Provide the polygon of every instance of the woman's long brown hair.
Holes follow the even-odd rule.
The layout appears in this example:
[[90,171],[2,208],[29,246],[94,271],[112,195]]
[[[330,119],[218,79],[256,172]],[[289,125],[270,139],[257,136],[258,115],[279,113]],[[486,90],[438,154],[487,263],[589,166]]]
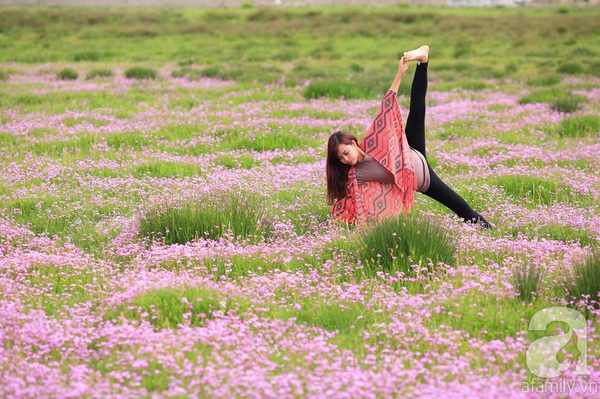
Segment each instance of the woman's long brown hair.
[[358,143],[357,137],[342,131],[337,131],[331,135],[328,141],[327,157],[326,162],[327,194],[327,203],[331,205],[346,195],[346,187],[350,165],[345,165],[339,160],[338,153],[338,146],[341,144],[352,144],[353,140]]

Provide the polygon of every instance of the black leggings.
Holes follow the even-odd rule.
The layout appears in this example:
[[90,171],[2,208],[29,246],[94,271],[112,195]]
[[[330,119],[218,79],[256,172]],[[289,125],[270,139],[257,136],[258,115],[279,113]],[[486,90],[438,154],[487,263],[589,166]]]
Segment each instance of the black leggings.
[[[405,129],[405,131],[409,145],[423,154],[427,160],[425,141],[425,116],[426,110],[425,101],[428,83],[427,72],[427,63],[422,63],[417,66],[412,84],[411,92],[409,113]],[[434,171],[428,163],[428,167],[430,175],[430,185],[427,191],[422,193],[445,205],[454,212],[466,222],[479,222],[485,227],[489,227],[488,222],[478,213],[471,208],[464,199],[444,183]]]

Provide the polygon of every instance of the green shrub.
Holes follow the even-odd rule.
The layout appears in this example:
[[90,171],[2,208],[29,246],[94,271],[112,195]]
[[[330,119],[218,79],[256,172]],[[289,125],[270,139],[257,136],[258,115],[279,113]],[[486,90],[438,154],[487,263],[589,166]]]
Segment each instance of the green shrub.
[[575,301],[579,301],[581,299],[587,299],[590,301],[595,301],[596,308],[598,305],[600,288],[600,253],[594,252],[593,254],[574,266],[573,271],[573,283],[569,290],[570,294]]
[[540,90],[521,97],[519,101],[520,104],[524,104],[540,102],[549,104],[551,108],[559,112],[568,113],[577,111],[581,108],[581,104],[587,102],[586,98],[582,96],[573,94],[569,92],[563,91],[558,88],[552,88],[550,89]]
[[140,80],[147,79],[155,79],[157,76],[156,72],[152,68],[140,67],[133,67],[125,70],[125,75],[127,78]]
[[182,68],[182,69],[174,71],[171,74],[172,77],[177,78],[182,78],[186,76],[191,72],[189,68]]
[[288,62],[293,61],[299,57],[299,53],[297,51],[288,49],[284,49],[273,55],[272,58],[274,60]]
[[584,97],[580,96],[573,95],[568,97],[562,98],[557,98],[554,102],[550,104],[553,109],[559,112],[566,113],[570,113],[578,111],[581,109],[581,104],[587,101]]
[[454,54],[454,58],[457,59],[465,57],[468,57],[471,53],[471,45],[469,42],[465,40],[460,40],[455,46]]
[[561,123],[558,132],[561,137],[586,137],[592,135],[596,135],[600,130],[600,118],[596,115],[581,115],[565,118]]
[[587,47],[583,46],[581,46],[571,50],[570,54],[571,54],[576,57],[592,57],[596,55],[594,52]]
[[316,139],[311,139],[301,135],[283,134],[280,132],[274,132],[252,138],[246,136],[242,136],[234,138],[225,138],[220,144],[220,148],[224,150],[247,150],[260,152],[281,149],[289,150],[308,147],[317,145],[317,143],[322,144]]
[[375,224],[362,233],[359,239],[359,257],[365,266],[365,273],[369,276],[373,276],[377,271],[382,270],[392,273],[401,272],[411,276],[414,272],[410,265],[417,264],[425,267],[431,262],[434,266],[441,262],[452,265],[456,262],[454,257],[456,249],[446,231],[432,224],[427,220],[413,214],[385,218],[382,222]]
[[193,63],[193,61],[188,59],[189,60],[184,60],[178,61],[178,65],[183,68],[188,67],[190,67]]
[[588,69],[588,73],[597,77],[600,77],[600,62],[593,62],[589,64]]
[[3,81],[7,79],[8,78],[8,74],[2,70],[0,70],[0,81]]
[[163,240],[165,244],[184,244],[200,238],[217,239],[231,234],[235,239],[249,239],[253,241],[258,241],[271,236],[271,224],[265,214],[265,206],[258,197],[239,193],[215,193],[166,209],[158,209],[149,211],[140,218],[140,236]]
[[132,175],[137,178],[141,178],[145,176],[150,176],[156,178],[181,178],[188,177],[192,178],[197,176],[202,175],[202,170],[199,166],[192,164],[181,162],[157,161],[139,165],[132,171]]
[[221,72],[219,67],[214,66],[212,67],[208,67],[204,69],[201,71],[201,75],[205,77],[214,78],[218,76]]
[[299,80],[303,80],[307,79],[314,80],[327,77],[327,73],[323,68],[318,66],[313,63],[309,63],[304,60],[300,61],[296,61],[294,66],[287,76],[291,76]]
[[286,77],[284,81],[285,88],[286,87],[288,87],[295,88],[298,84],[297,80],[293,78]]
[[580,74],[584,72],[584,69],[582,65],[578,63],[563,63],[557,68],[557,72],[559,73],[572,74]]
[[252,13],[247,16],[247,20],[251,22],[270,22],[281,21],[282,19],[286,19],[290,16],[288,14],[276,9],[270,8],[262,8]]
[[27,93],[23,93],[25,94],[20,94],[14,97],[14,104],[33,105],[41,104],[48,101],[50,100],[47,96],[43,96]]
[[557,89],[547,89],[535,91],[525,95],[519,99],[519,104],[540,103],[550,103],[556,100],[556,98],[563,98],[569,95],[568,93]]
[[57,79],[62,80],[75,80],[79,77],[76,71],[70,68],[65,68],[60,71],[59,71],[57,75]]
[[540,87],[544,87],[551,86],[557,84],[561,82],[561,80],[560,76],[556,75],[549,75],[545,76],[541,76],[533,78],[528,80],[527,83],[529,86]]
[[111,77],[115,74],[110,70],[102,69],[95,69],[87,73],[86,79],[90,80],[98,77],[102,78]]
[[261,161],[256,161],[253,157],[249,156],[239,156],[235,157],[229,154],[221,156],[215,160],[215,164],[224,166],[230,169],[249,169],[262,163]]
[[98,52],[94,51],[87,51],[85,52],[76,53],[73,58],[75,62],[85,61],[97,61],[101,59],[101,55]]
[[468,80],[466,81],[460,82],[459,87],[464,90],[480,91],[495,87],[491,84],[483,81],[477,80]]
[[236,20],[241,19],[242,15],[238,10],[230,9],[214,9],[205,13],[204,12],[203,20],[207,22],[221,22],[232,21]]
[[356,82],[336,80],[336,81],[323,80],[312,82],[307,86],[303,92],[303,96],[308,99],[324,97],[328,97],[335,99],[342,97],[347,99],[368,98],[373,97],[375,94],[371,88],[365,85],[362,85]]
[[365,14],[357,10],[346,9],[329,15],[331,21],[335,23],[350,24],[348,23],[358,22],[363,20],[367,18]]
[[514,284],[519,293],[519,297],[524,301],[531,302],[534,297],[538,292],[540,279],[541,279],[541,269],[530,263],[529,267],[525,266],[515,270],[513,274]]
[[507,74],[513,74],[517,72],[519,68],[518,64],[511,62],[510,62],[504,65],[504,73]]
[[350,66],[350,70],[353,72],[358,73],[360,73],[364,71],[364,67],[361,65],[356,63],[352,63]]

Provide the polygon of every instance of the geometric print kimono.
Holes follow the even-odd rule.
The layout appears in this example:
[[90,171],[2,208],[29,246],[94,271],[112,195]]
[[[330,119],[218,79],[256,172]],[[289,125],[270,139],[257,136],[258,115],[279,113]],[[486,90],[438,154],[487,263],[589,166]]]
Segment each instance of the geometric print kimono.
[[356,175],[356,169],[353,165],[348,172],[348,180],[346,186],[346,195],[338,200],[333,206],[331,210],[335,218],[351,223],[374,219],[380,219],[387,216],[409,211],[414,202],[414,195],[417,185],[414,162],[403,127],[401,115],[396,92],[389,90],[385,96],[373,122],[359,145],[362,150],[391,172],[395,179],[395,184],[372,181],[359,185]]

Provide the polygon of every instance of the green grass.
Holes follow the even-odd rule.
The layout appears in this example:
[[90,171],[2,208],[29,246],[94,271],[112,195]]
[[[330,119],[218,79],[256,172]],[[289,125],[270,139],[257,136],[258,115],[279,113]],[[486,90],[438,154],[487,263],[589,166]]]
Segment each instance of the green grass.
[[330,207],[321,203],[312,202],[312,203],[303,206],[303,212],[300,213],[296,212],[288,215],[296,233],[300,236],[307,234],[319,233],[324,223],[330,220],[331,216]]
[[505,175],[494,179],[495,184],[502,188],[507,194],[512,196],[521,203],[525,202],[531,204],[532,206],[543,205],[549,206],[557,202],[570,203],[575,203],[575,196],[568,185],[557,183],[538,177],[527,176]]
[[352,302],[339,304],[335,303],[328,303],[313,297],[300,297],[293,299],[299,305],[299,309],[289,309],[281,310],[273,307],[266,316],[286,320],[294,317],[296,323],[321,328],[329,332],[338,332],[331,341],[342,350],[350,350],[360,357],[366,355],[364,347],[365,341],[362,334],[367,331],[373,331],[373,325],[385,322],[388,316],[386,310],[378,307],[367,308],[364,304]]
[[[253,151],[292,150],[311,147],[319,148],[324,140],[315,136],[322,133],[322,129],[290,125],[268,124],[268,130],[255,136],[247,134],[246,129],[242,128],[217,132],[217,136],[221,139],[213,143],[197,142],[192,145],[185,143],[204,134],[203,126],[175,125],[166,127],[156,132],[144,132],[140,131],[120,133],[97,134],[82,132],[67,141],[27,141],[4,134],[0,136],[0,140],[13,143],[22,142],[18,147],[8,147],[8,151],[22,154],[22,150],[53,158],[63,158],[67,155],[76,156],[81,159],[92,155],[92,147],[103,142],[116,152],[108,156],[118,158],[122,152],[138,151],[144,148],[159,150],[179,155],[191,155],[195,156],[216,151],[236,151],[240,150]],[[240,164],[242,168],[248,168],[261,164],[249,155],[223,155],[218,158],[217,164],[228,167],[233,167]],[[97,119],[85,117],[81,118],[65,118],[62,122],[70,128],[86,122],[96,126],[105,126],[107,122]],[[44,130],[37,132],[42,135],[50,135],[54,132]]]
[[585,70],[581,63],[575,63],[570,62],[559,65],[556,72],[561,73],[575,75],[583,74]]
[[[114,133],[101,136],[94,134],[84,133],[77,138],[69,141],[38,142],[27,145],[34,154],[54,157],[64,157],[65,153],[77,154],[81,157],[88,156],[93,146],[103,141],[110,147],[117,151],[127,149],[140,150],[144,147],[150,145],[150,139],[140,134],[140,132],[135,132],[131,133]],[[75,124],[76,120],[65,120],[67,124],[71,123]]]
[[359,86],[356,82],[348,81],[318,81],[312,82],[305,88],[303,92],[303,96],[308,99],[323,97],[329,97],[333,99],[344,98],[348,99],[365,98],[373,97],[375,93],[371,87],[365,86]]
[[297,186],[293,189],[279,191],[276,196],[277,203],[273,208],[281,208],[282,204],[285,210],[291,207],[295,209],[301,208],[302,212],[286,212],[285,216],[281,215],[289,220],[293,226],[295,231],[298,236],[315,233],[319,233],[323,223],[326,223],[331,217],[330,206],[325,204],[324,201],[315,201],[315,198],[323,198],[323,193],[319,192],[315,192],[314,188]]
[[588,67],[588,73],[591,75],[598,77],[600,76],[600,62],[596,61],[597,62],[591,62],[589,66]]
[[532,238],[540,239],[541,238],[566,242],[578,242],[580,246],[585,247],[589,245],[597,245],[597,240],[592,233],[586,230],[582,230],[556,223],[550,223],[541,226],[533,223],[529,223],[518,227],[512,227],[506,230],[502,228],[499,234],[507,234],[512,237],[516,238],[522,235]]
[[260,199],[255,196],[242,193],[229,193],[223,192],[209,195],[163,209],[151,210],[140,216],[140,236],[161,240],[166,244],[184,244],[200,238],[214,239],[215,240],[230,234],[235,239],[244,239],[261,240],[271,235],[271,221],[265,216],[264,207]]
[[45,287],[39,296],[20,298],[32,308],[41,309],[49,316],[59,316],[66,308],[82,302],[94,299],[94,291],[107,282],[105,272],[87,268],[76,268],[70,265],[62,265],[58,266],[50,263],[40,262],[31,262],[25,272],[14,272],[9,269],[3,269],[0,274],[8,278],[16,280],[25,280],[32,286]]
[[92,118],[84,117],[75,118],[73,117],[67,117],[69,118],[64,118],[62,122],[63,122],[65,126],[70,127],[71,127],[85,123],[87,123],[91,124],[96,127],[101,126],[105,126],[109,124],[109,122],[102,120]]
[[520,298],[527,303],[531,302],[539,292],[540,280],[542,276],[540,268],[532,264],[516,269],[513,271],[513,283],[519,293]]
[[374,224],[360,234],[358,256],[364,265],[366,275],[372,277],[379,271],[389,272],[393,275],[400,272],[407,276],[411,276],[415,274],[411,265],[418,265],[429,269],[434,268],[441,262],[452,266],[455,261],[454,257],[456,249],[448,233],[425,219],[419,218],[412,213],[407,216],[401,216],[385,218],[382,222]]
[[161,270],[179,272],[192,269],[201,270],[205,270],[207,274],[211,276],[214,281],[221,281],[223,276],[229,278],[238,280],[241,278],[266,275],[275,271],[286,271],[307,273],[321,266],[325,260],[332,259],[328,253],[318,253],[312,256],[300,256],[292,260],[281,260],[279,255],[267,256],[258,259],[251,257],[234,255],[230,256],[225,255],[201,259],[182,257],[175,260],[168,260],[150,266],[147,270]]
[[101,255],[104,246],[113,236],[102,236],[96,229],[97,224],[119,214],[123,211],[115,205],[106,204],[101,206],[87,206],[89,198],[71,199],[45,196],[41,199],[33,198],[25,198],[10,200],[0,206],[11,214],[16,223],[26,226],[36,234],[51,237],[55,236],[62,243],[69,241],[83,250],[95,255]]
[[[320,148],[323,144],[323,129],[319,127],[305,126],[298,126],[293,124],[275,123],[269,123],[264,125],[260,132],[251,135],[245,127],[225,128],[212,134],[220,139],[211,144],[210,147],[206,144],[200,144],[199,151],[233,151],[242,150],[262,152],[282,149],[283,150],[293,150],[310,147]],[[194,151],[192,148],[184,149],[174,149],[177,153]]]
[[16,105],[35,105],[43,103],[50,100],[49,96],[44,96],[32,94],[19,94],[10,99],[9,95],[8,98],[7,105],[11,99],[12,103]]
[[163,128],[157,132],[157,136],[163,140],[172,141],[189,140],[201,135],[201,134],[206,128],[205,126],[201,125],[173,124],[175,125],[168,125]]
[[[201,266],[205,267],[208,273],[213,276],[214,281],[221,281],[223,276],[240,281],[240,277],[245,278],[255,276],[259,276],[268,275],[274,272],[278,272],[285,271],[295,273],[299,272],[306,273],[314,272],[314,270],[321,268],[324,262],[332,259],[331,251],[327,250],[319,251],[313,255],[306,255],[298,256],[293,259],[289,259],[281,260],[281,256],[276,254],[272,256],[264,256],[259,259],[251,257],[237,256],[224,256],[212,258],[205,258],[202,262]],[[181,264],[179,259],[177,264],[166,264],[161,266],[161,268],[171,270],[179,270],[199,266],[194,264],[190,265]]]
[[556,75],[547,75],[545,76],[536,76],[527,80],[527,84],[530,86],[535,87],[546,87],[555,85],[560,83],[562,81],[561,80],[560,76]]
[[8,146],[16,147],[20,140],[18,138],[11,134],[7,133],[0,133],[0,145],[4,146],[5,147],[10,147]]
[[214,162],[218,165],[224,166],[230,169],[248,169],[262,164],[262,162],[254,159],[252,156],[242,155],[238,156],[230,155],[222,155]]
[[[590,67],[584,69],[583,74],[595,74],[597,70],[591,67],[598,59],[599,48],[596,42],[598,10],[573,10],[567,14],[523,8],[518,10],[486,9],[485,23],[481,23],[481,15],[475,11],[456,8],[448,9],[387,7],[343,10],[336,8],[317,9],[217,10],[153,10],[67,9],[8,9],[0,26],[6,37],[0,60],[30,63],[55,62],[136,62],[180,60],[180,67],[198,75],[249,82],[277,82],[285,75],[292,82],[320,79],[331,81],[356,81],[368,76],[392,74],[397,60],[402,51],[426,42],[435,50],[437,64],[448,66],[440,69],[439,75],[486,79],[520,78],[556,72],[559,67],[553,60],[583,58]],[[32,29],[43,33],[41,39],[31,40],[25,33]],[[372,86],[371,90],[378,93],[387,88]],[[458,54],[462,62],[455,62]]]
[[277,156],[271,159],[270,163],[274,165],[286,164],[290,165],[306,163],[315,163],[315,157],[310,155],[300,155],[293,158],[282,156]]
[[102,59],[102,55],[101,53],[97,51],[92,50],[90,51],[83,51],[75,53],[73,57],[73,61],[78,62],[98,61]]
[[600,133],[600,118],[596,115],[579,115],[565,118],[561,122],[558,129],[558,132],[561,137],[575,137],[573,138],[596,136]]
[[144,103],[153,106],[158,99],[151,94],[142,92],[139,89],[133,88],[128,91],[126,95],[104,91],[97,91],[92,94],[88,91],[62,91],[40,94],[35,94],[21,90],[15,91],[7,91],[0,96],[0,108],[8,109],[13,108],[19,112],[42,112],[50,114],[58,114],[66,111],[91,110],[111,108],[116,108],[120,110],[121,115],[127,115],[139,112],[139,103]]
[[191,98],[183,98],[172,101],[170,104],[171,109],[181,107],[185,109],[190,109],[195,107],[199,105],[199,104],[198,100]]
[[191,326],[201,326],[208,320],[213,318],[213,312],[217,310],[224,312],[235,310],[243,311],[251,305],[248,301],[238,300],[223,297],[222,293],[202,287],[188,286],[187,287],[155,289],[139,295],[131,301],[105,313],[105,319],[110,320],[122,317],[135,321],[148,320],[156,329],[175,328],[188,321]]
[[91,79],[100,78],[106,78],[114,76],[114,75],[113,71],[106,69],[96,69],[89,71],[86,76],[86,79],[91,80]]
[[442,82],[435,84],[435,90],[444,92],[451,91],[458,89],[464,90],[481,91],[487,89],[493,88],[495,85],[479,80],[475,80],[465,79],[454,82],[450,81],[446,82]]
[[519,104],[525,104],[541,102],[542,103],[548,103],[551,108],[559,112],[570,113],[580,110],[583,103],[588,101],[585,97],[573,94],[563,89],[541,89],[543,90],[536,91],[524,96],[519,99]]
[[[488,342],[497,339],[505,340],[508,336],[515,338],[528,330],[528,322],[536,312],[551,305],[547,302],[537,301],[533,307],[512,298],[504,298],[491,295],[480,295],[473,293],[466,296],[459,301],[450,301],[440,305],[439,311],[431,313],[430,328],[443,325],[447,326],[454,330],[460,330],[468,332],[471,337],[478,338]],[[467,346],[464,350],[469,350]]]
[[197,165],[180,162],[156,162],[145,164],[135,167],[131,174],[137,178],[149,177],[158,178],[186,178],[184,177],[192,178],[205,175],[204,174],[203,170]]
[[252,138],[245,136],[223,140],[220,146],[223,150],[235,150],[266,151],[270,151],[279,149],[290,150],[301,148],[305,148],[309,146],[314,146],[318,143],[322,144],[321,141],[314,140],[303,137],[299,135],[293,135],[282,133],[271,133]]
[[574,300],[576,302],[583,300],[588,304],[596,308],[600,308],[600,254],[596,252],[576,263],[573,269],[572,284],[569,288],[570,299]]

